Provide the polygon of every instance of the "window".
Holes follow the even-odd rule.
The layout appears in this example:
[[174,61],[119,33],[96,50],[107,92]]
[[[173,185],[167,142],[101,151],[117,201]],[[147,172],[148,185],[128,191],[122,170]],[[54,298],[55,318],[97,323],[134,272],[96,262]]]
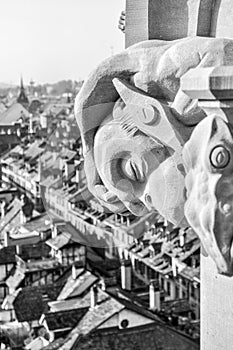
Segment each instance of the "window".
[[164,279],[165,278],[161,277],[161,288],[164,289]]
[[191,288],[191,297],[195,298],[195,288],[192,283]]
[[167,281],[167,293],[170,297],[171,291],[171,285],[169,281]]
[[179,296],[179,288],[177,285],[175,288],[175,292],[176,294],[175,296],[178,300]]

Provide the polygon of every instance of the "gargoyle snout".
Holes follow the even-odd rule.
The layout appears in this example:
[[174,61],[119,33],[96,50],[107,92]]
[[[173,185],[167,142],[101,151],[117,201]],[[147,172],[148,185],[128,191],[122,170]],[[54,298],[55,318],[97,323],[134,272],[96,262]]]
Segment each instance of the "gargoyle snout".
[[[215,209],[214,222],[214,235],[218,249],[224,261],[224,263],[220,266],[217,264],[219,272],[233,277],[233,187],[229,181],[228,185],[224,184],[224,191],[217,191],[217,205]],[[222,188],[222,186],[219,187]]]

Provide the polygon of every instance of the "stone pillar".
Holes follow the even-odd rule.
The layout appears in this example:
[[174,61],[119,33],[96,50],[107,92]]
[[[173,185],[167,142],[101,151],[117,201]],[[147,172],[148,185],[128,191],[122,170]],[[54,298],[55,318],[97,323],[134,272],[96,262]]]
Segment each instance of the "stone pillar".
[[210,35],[212,37],[216,37],[233,38],[233,20],[232,22],[233,10],[232,1],[230,0],[215,0],[212,12],[211,28]]
[[201,350],[227,350],[232,348],[233,340],[233,333],[230,328],[233,322],[233,299],[232,295],[233,289],[233,279],[222,275],[217,274],[214,262],[208,257],[204,257],[202,254],[201,259]]
[[189,36],[209,36],[210,34],[213,0],[181,0],[177,1],[171,0],[126,0],[126,26],[125,30],[126,38],[126,47],[138,42],[150,39],[173,40]]

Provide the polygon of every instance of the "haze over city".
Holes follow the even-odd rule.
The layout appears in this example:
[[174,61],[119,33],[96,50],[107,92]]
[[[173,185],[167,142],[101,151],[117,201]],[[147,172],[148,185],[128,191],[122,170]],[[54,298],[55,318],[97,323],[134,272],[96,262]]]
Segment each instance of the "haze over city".
[[37,83],[52,83],[64,79],[81,80],[102,60],[112,54],[122,50],[124,46],[124,36],[118,28],[118,20],[121,12],[124,8],[125,0],[103,0],[99,1],[93,0],[2,0],[0,4],[0,44],[2,49],[0,59],[0,82],[18,84],[22,73],[26,85],[31,78]]

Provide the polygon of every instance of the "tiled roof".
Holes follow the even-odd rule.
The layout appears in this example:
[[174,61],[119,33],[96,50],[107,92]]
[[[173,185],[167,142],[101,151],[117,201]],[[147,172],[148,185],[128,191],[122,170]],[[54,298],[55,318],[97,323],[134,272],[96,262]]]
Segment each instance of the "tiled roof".
[[41,337],[37,337],[37,338],[32,340],[29,344],[28,344],[23,348],[26,350],[41,349],[49,344],[49,343],[45,338]]
[[71,350],[78,339],[82,335],[86,335],[88,334],[99,326],[105,321],[115,314],[119,313],[125,307],[123,305],[103,292],[99,290],[97,294],[105,294],[106,298],[103,302],[98,304],[96,308],[90,308],[87,312],[83,317],[79,323],[70,333],[66,339],[64,345],[60,346],[60,350]]
[[58,298],[58,300],[64,300],[68,298],[77,297],[88,291],[91,287],[98,279],[95,275],[88,271],[83,272],[83,269],[79,269],[75,271],[77,271],[76,280],[75,278],[74,280],[72,275],[68,278],[67,282],[61,292]]
[[10,154],[11,155],[15,155],[16,154],[21,155],[23,152],[23,147],[20,145],[18,145],[12,149],[8,154],[9,155]]
[[[72,309],[72,305],[74,310],[75,309],[89,307],[90,305],[90,292],[88,292],[84,297],[74,298],[66,300],[49,302],[50,311],[57,311],[68,310]],[[98,293],[98,303],[101,303],[105,301],[105,300],[110,297],[106,294]]]
[[69,243],[71,238],[71,234],[65,232],[60,234],[54,238],[50,239],[51,240],[46,241],[46,245],[47,244],[51,247],[57,250],[61,249]]
[[15,103],[4,112],[1,114],[0,115],[0,125],[8,125],[12,124],[16,122],[21,118],[22,114],[22,113],[27,117],[29,117],[29,113],[28,112],[21,104],[17,103]]
[[175,314],[186,313],[192,310],[192,309],[187,299],[177,299],[175,300],[171,300],[162,302],[161,305],[161,310],[167,314],[172,310],[173,313]]
[[20,199],[19,201],[16,197],[10,205],[9,204],[8,211],[3,219],[0,220],[0,232],[2,233],[4,228],[11,223],[12,220],[17,217],[20,211],[21,207]]
[[20,143],[21,142],[20,138],[16,135],[0,135],[0,145],[7,145],[5,144],[11,145],[15,145]]
[[188,337],[168,328],[163,325],[159,325],[154,323],[141,326],[123,329],[116,328],[99,329],[85,336],[76,337],[78,338],[71,347],[66,343],[59,349],[74,350],[106,349],[117,350],[144,350],[167,349],[176,350],[174,349],[185,350],[198,350],[200,346]]
[[59,350],[60,346],[64,343],[64,339],[60,338],[55,340],[54,341],[42,349],[45,350]]
[[30,144],[28,148],[25,150],[24,151],[24,157],[29,158],[35,158],[37,157],[44,152],[44,149],[42,147],[43,145],[41,141],[39,142],[35,141],[34,143]]
[[52,270],[57,268],[61,266],[59,262],[57,260],[50,258],[46,258],[48,259],[30,261],[27,262],[26,265],[27,272],[48,270]]
[[[94,243],[89,241],[87,235],[83,234],[81,231],[76,228],[75,228],[68,222],[66,222],[64,226],[64,231],[70,234],[72,238],[73,241],[80,244],[91,246],[91,243]],[[91,236],[90,234],[90,238],[91,240]]]
[[7,295],[4,299],[2,303],[1,308],[5,310],[10,310],[14,309],[14,308],[13,304],[15,300],[21,289],[19,289],[21,288],[17,289],[14,293],[10,294]]
[[29,221],[25,224],[22,226],[25,227],[28,231],[32,232],[33,231],[37,231],[41,232],[46,231],[51,228],[50,227],[51,222],[50,217],[48,214],[41,214],[43,215],[38,215],[34,217]]
[[198,280],[200,280],[200,266],[196,268],[192,268],[188,266],[187,265],[184,269],[179,272],[179,276],[180,275],[192,281],[196,278]]
[[0,265],[10,264],[14,264],[16,260],[15,258],[16,250],[15,246],[7,246],[9,247],[4,247],[0,249]]
[[51,285],[47,285],[36,287],[26,287],[22,289],[15,299],[14,306],[17,318],[19,322],[27,322],[35,320],[39,320],[42,314],[48,311],[48,302],[56,299],[61,287],[49,284]]
[[6,232],[15,233],[13,232],[18,233],[18,229],[20,226],[24,227],[27,231],[34,231],[40,228],[39,232],[40,231],[46,231],[50,226],[50,221],[49,223],[50,218],[47,214],[43,214],[41,215],[35,210],[34,209],[33,215],[35,215],[30,221],[23,225],[21,225],[20,221],[20,216],[21,204],[19,199],[15,198],[10,204],[8,207],[8,210],[4,218],[0,220],[0,239],[2,240],[4,239],[4,235]]
[[80,308],[80,303],[82,306],[83,307],[89,307],[91,301],[86,299],[87,302],[85,303],[87,304],[83,303],[83,298],[74,298],[65,300],[51,302],[50,301],[49,306],[51,312],[56,312],[75,309]]
[[24,324],[16,322],[11,322],[9,323],[1,324],[1,335],[5,336],[9,340],[9,344],[11,348],[20,349],[22,349],[24,345],[24,340],[29,337],[29,334],[30,330],[29,325],[24,323]]
[[64,329],[73,329],[78,323],[87,311],[88,307],[84,308],[81,308],[77,309],[67,310],[56,312],[52,312],[46,313],[44,319],[46,322],[49,330],[52,331],[61,331]]
[[14,274],[9,276],[6,281],[6,285],[11,289],[15,290],[20,284],[24,279],[25,277],[25,271],[20,268],[21,267],[16,267]]

